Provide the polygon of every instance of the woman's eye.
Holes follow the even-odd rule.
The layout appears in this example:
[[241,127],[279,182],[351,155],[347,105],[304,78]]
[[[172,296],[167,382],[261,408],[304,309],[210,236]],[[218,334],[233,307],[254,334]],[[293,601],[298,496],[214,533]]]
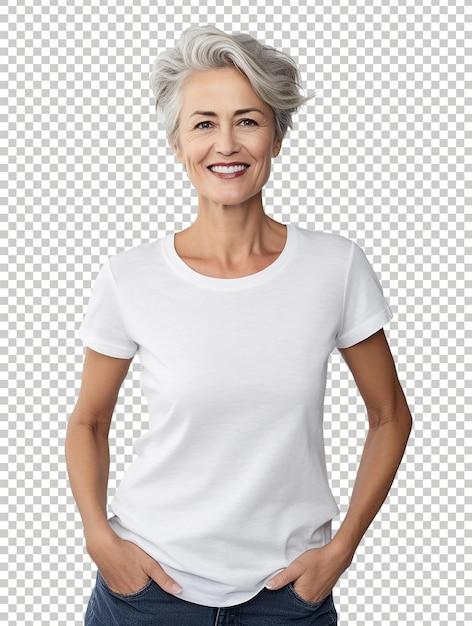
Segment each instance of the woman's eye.
[[207,129],[211,127],[211,122],[209,121],[203,121],[199,123],[196,126],[197,129]]
[[242,120],[241,119],[240,124],[243,126],[257,126],[257,122],[254,120],[247,118]]

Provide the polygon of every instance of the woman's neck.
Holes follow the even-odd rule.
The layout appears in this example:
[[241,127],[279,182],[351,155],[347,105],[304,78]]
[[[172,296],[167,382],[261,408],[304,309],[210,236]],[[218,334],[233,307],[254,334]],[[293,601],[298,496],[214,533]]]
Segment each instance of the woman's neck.
[[204,203],[200,203],[197,217],[192,225],[175,236],[176,251],[183,260],[196,270],[209,275],[228,276],[243,275],[259,271],[274,261],[284,248],[286,239],[286,227],[265,214],[261,200],[240,206],[208,206]]

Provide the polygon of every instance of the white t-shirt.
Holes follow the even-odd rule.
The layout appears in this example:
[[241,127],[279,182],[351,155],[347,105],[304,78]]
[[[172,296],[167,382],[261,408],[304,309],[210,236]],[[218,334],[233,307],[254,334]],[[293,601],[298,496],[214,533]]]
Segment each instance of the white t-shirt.
[[270,577],[306,550],[325,545],[331,538],[331,519],[339,512],[327,480],[322,423],[328,358],[335,347],[344,348],[360,342],[384,326],[392,317],[378,280],[360,247],[344,237],[287,225],[287,243],[277,260],[264,270],[246,277],[227,279],[207,277],[191,269],[176,253],[173,234],[111,257],[99,274],[80,333],[85,344],[96,351],[116,358],[131,358],[138,352],[141,366],[141,385],[149,406],[150,429],[135,443],[136,458],[124,476],[112,504],[111,525],[118,535],[137,544],[155,559],[183,588],[181,599],[209,606],[231,606],[255,597]]

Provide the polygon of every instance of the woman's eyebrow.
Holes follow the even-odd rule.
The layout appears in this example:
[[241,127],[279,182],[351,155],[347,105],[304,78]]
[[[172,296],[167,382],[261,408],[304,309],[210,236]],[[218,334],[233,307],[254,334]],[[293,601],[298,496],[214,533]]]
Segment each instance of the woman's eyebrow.
[[[235,117],[236,116],[246,114],[252,112],[258,112],[263,115],[264,115],[263,111],[257,108],[247,108],[245,109],[240,109],[234,112]],[[191,114],[191,117],[197,115],[207,117],[217,117],[217,113],[210,111],[196,111]]]

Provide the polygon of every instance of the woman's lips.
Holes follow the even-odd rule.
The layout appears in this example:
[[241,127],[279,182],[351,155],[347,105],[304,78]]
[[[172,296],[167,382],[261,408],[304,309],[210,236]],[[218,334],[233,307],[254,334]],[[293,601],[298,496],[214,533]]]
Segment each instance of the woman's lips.
[[208,170],[214,175],[219,178],[230,179],[238,177],[244,174],[249,167],[249,165],[242,163],[236,163],[232,164],[215,164],[208,167]]

